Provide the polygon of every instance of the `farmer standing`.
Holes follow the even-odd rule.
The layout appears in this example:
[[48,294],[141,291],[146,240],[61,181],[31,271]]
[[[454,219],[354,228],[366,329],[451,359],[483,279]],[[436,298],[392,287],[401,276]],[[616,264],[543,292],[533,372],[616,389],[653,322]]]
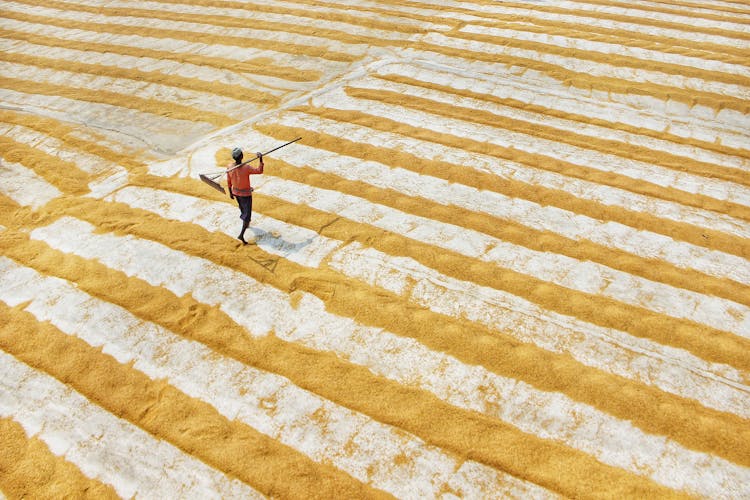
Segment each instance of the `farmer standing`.
[[230,198],[236,199],[241,212],[240,217],[243,222],[241,231],[238,238],[244,244],[248,244],[244,238],[244,234],[250,222],[252,213],[252,195],[253,189],[250,182],[250,174],[263,174],[264,170],[263,154],[258,151],[257,156],[260,164],[256,167],[251,167],[249,163],[242,165],[243,151],[238,147],[233,149],[232,154],[235,163],[227,165],[230,170],[227,174],[227,181]]

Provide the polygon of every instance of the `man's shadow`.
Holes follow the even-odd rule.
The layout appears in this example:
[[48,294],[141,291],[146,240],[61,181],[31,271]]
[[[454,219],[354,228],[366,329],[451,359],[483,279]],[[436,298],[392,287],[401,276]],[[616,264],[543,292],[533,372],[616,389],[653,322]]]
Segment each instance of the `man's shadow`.
[[[255,244],[273,248],[275,254],[282,258],[286,258],[288,256],[296,253],[312,243],[315,237],[311,237],[300,242],[295,243],[286,240],[277,233],[268,231],[257,227],[250,226],[248,229],[252,230],[255,238]],[[271,258],[258,263],[274,273],[279,258]]]

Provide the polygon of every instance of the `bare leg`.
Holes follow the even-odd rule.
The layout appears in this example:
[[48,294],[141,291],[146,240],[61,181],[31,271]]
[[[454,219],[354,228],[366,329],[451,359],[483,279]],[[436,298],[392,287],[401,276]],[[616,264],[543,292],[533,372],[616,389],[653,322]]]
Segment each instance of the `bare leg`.
[[244,234],[249,225],[249,221],[243,221],[241,232],[238,237],[238,238],[243,244],[247,244],[247,242],[244,238]]

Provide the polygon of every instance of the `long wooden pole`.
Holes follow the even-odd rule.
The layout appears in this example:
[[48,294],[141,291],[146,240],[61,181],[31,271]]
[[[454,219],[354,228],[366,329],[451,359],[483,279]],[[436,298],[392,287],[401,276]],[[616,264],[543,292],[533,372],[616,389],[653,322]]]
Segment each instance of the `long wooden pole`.
[[[265,156],[275,151],[295,142],[301,139],[301,136],[274,148],[262,154],[264,156]],[[226,170],[222,173],[227,173],[235,169],[245,165],[259,158],[257,154],[255,157],[240,164]]]

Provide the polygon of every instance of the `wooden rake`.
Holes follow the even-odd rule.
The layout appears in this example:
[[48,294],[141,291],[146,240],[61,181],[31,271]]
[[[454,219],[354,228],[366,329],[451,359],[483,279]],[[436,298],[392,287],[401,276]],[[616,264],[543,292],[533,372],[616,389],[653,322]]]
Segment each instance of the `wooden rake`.
[[[213,173],[199,174],[200,180],[204,182],[221,193],[225,194],[226,192],[223,186],[220,185],[215,179],[235,169],[245,165],[259,158],[257,154],[255,157],[231,168],[217,173]],[[277,150],[295,142],[301,139],[301,136],[261,154],[265,156]]]

